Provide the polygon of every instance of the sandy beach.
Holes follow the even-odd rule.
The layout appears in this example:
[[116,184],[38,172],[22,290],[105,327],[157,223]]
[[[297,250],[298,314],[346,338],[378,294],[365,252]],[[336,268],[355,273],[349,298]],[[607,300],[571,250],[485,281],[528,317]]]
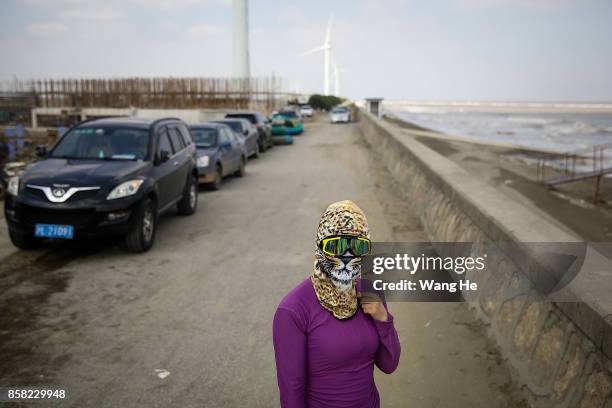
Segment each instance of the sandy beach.
[[498,189],[501,194],[530,208],[554,222],[561,227],[576,234],[587,241],[612,241],[612,178],[602,178],[598,203],[594,206],[593,201],[595,180],[591,179],[563,184],[551,189],[538,180],[537,166],[528,164],[524,161],[525,157],[535,160],[547,152],[517,148],[509,144],[476,142],[451,136],[415,125],[391,116],[384,119],[401,128],[403,132],[415,138],[440,154],[454,161],[472,174]]

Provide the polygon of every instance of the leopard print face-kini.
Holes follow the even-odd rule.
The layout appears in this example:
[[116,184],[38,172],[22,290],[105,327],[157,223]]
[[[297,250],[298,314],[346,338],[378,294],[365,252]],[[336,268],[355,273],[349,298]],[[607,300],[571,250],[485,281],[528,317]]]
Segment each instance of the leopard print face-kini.
[[323,214],[318,227],[316,241],[317,248],[315,252],[314,268],[311,278],[317,297],[322,306],[329,311],[338,319],[342,320],[350,318],[356,314],[358,305],[355,286],[361,271],[361,257],[332,257],[322,252],[319,248],[321,241],[328,237],[340,235],[349,235],[365,237],[370,239],[368,224],[364,213],[358,206],[351,201],[347,200],[331,204]]

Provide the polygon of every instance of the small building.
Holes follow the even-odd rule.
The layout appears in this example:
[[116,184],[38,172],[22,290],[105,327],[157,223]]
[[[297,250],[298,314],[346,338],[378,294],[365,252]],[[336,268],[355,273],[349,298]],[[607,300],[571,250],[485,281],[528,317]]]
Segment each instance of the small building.
[[366,98],[366,111],[372,114],[378,118],[379,120],[382,116],[382,104],[383,98]]

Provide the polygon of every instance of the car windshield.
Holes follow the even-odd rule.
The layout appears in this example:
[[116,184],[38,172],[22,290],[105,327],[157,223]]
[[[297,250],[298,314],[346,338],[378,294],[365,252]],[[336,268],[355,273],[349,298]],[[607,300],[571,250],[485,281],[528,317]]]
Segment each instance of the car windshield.
[[290,118],[296,118],[298,117],[295,111],[282,111],[278,113],[281,115]]
[[249,120],[251,123],[256,124],[257,122],[255,115],[249,114],[242,114],[237,113],[233,114],[228,114],[224,117],[229,118],[243,118]]
[[346,113],[347,111],[347,109],[345,108],[333,108],[332,111],[332,113]]
[[191,133],[196,147],[204,148],[213,147],[216,145],[217,134],[217,130],[212,128],[191,128]]
[[243,131],[243,127],[241,122],[239,121],[228,121],[226,122],[220,122],[218,123],[222,123],[230,127],[235,132],[242,133]]
[[86,127],[73,129],[64,136],[52,150],[50,157],[56,158],[79,159],[106,160],[137,160],[146,158],[149,145],[149,131],[145,129],[132,128],[102,127]]

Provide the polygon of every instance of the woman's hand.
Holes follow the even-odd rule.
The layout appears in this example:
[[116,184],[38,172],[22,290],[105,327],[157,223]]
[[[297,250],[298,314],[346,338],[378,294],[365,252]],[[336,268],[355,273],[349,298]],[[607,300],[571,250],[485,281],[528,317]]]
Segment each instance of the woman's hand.
[[378,301],[367,301],[361,300],[361,306],[364,313],[371,316],[374,319],[378,321],[385,322],[388,320],[388,315],[387,311],[382,302]]

